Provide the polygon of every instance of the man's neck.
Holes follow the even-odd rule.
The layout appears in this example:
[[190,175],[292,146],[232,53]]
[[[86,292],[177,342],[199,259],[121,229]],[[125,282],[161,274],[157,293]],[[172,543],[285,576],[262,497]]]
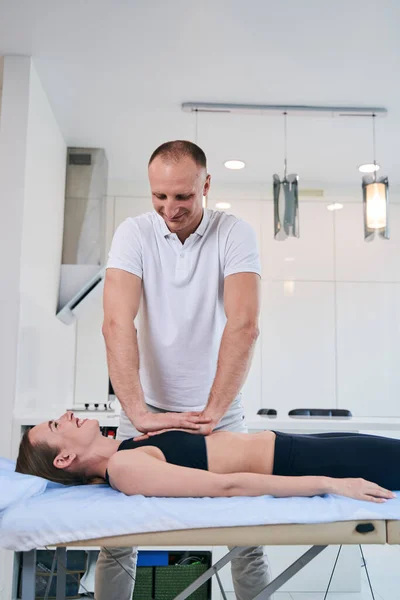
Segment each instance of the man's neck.
[[196,231],[200,224],[202,220],[204,215],[203,209],[199,217],[196,221],[194,225],[193,225],[189,228],[181,232],[177,233],[177,238],[181,241],[182,245],[190,235]]

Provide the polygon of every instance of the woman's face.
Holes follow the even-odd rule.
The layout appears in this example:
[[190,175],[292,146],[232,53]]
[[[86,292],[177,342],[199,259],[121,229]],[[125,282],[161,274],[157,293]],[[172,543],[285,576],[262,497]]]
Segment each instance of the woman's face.
[[41,443],[47,443],[49,446],[63,450],[72,451],[77,455],[83,454],[91,445],[97,436],[101,435],[98,419],[83,419],[75,417],[73,411],[66,411],[60,418],[39,424],[32,428],[28,434],[30,442],[34,445]]

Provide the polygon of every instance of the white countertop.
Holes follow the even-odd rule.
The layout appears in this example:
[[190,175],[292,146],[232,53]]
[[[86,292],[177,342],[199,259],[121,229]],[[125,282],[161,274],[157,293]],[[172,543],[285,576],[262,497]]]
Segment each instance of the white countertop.
[[[89,411],[74,411],[76,416],[80,418],[98,419],[101,426],[117,427],[119,424],[119,412],[99,410],[99,411]],[[47,415],[34,414],[28,415],[14,415],[13,420],[14,424],[23,426],[30,425],[35,425],[57,417],[54,415],[45,414]],[[61,415],[63,411],[59,411]]]
[[[327,418],[313,417],[297,417],[279,416],[275,417],[255,415],[246,415],[246,422],[249,430],[262,430],[269,429],[281,431],[299,432],[326,431],[400,431],[400,417],[352,417],[348,418],[334,417]],[[119,424],[119,414],[115,412],[101,411],[82,411],[75,413],[82,418],[94,418],[98,419],[101,426],[117,427]],[[19,426],[35,425],[49,419],[49,415],[29,415],[21,416],[19,415],[14,417],[14,425]]]
[[300,432],[309,431],[307,432],[318,431],[324,432],[329,431],[400,431],[400,417],[340,417],[331,417],[327,418],[315,417],[290,417],[286,415],[281,417],[274,417],[257,415],[254,417],[247,417],[246,422],[249,430],[261,430],[268,429],[280,431]]

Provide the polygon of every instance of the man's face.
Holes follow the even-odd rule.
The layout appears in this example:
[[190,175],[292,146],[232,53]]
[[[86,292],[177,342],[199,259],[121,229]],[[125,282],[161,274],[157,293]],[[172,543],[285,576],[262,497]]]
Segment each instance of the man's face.
[[168,228],[172,233],[181,234],[190,234],[196,229],[202,218],[202,206],[203,196],[207,195],[210,185],[210,177],[203,168],[199,166],[190,158],[184,158],[177,162],[165,162],[162,158],[156,157],[149,167],[149,178],[152,195],[153,207],[164,220]]

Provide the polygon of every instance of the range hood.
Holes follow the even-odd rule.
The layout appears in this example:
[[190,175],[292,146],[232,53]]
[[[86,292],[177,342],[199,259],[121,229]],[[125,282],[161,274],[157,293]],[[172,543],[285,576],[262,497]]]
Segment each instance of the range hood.
[[72,323],[89,308],[89,306],[102,292],[105,269],[105,198],[107,186],[107,160],[103,149],[93,148],[68,148],[67,157],[66,186],[62,259],[57,316],[62,322],[68,325]]
[[92,302],[102,294],[105,269],[92,265],[61,265],[61,271],[59,297],[59,302],[57,316],[62,322],[68,325],[74,323],[81,314],[84,314]]

